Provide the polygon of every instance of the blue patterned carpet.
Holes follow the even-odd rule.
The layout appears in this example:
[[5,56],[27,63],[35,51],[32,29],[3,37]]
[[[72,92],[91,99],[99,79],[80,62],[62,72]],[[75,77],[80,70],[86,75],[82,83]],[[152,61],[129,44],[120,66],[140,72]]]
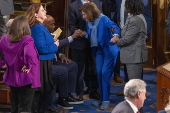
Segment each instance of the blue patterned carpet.
[[[84,104],[78,105],[73,105],[74,109],[73,110],[65,111],[67,113],[107,113],[111,112],[115,105],[116,105],[120,102],[124,100],[124,96],[116,96],[117,92],[122,91],[124,87],[124,84],[115,84],[115,82],[113,81],[111,81],[111,90],[110,97],[111,107],[109,107],[106,111],[102,111],[100,110],[96,107],[92,105],[92,102],[95,100],[89,100],[87,95],[84,96],[85,100],[84,99]],[[143,110],[144,108],[144,113],[156,113],[156,71],[144,71],[144,80],[147,84],[147,96],[144,105]],[[121,77],[124,78],[124,75],[122,67],[121,70]]]
[[[111,107],[110,107],[105,111],[101,111],[96,107],[92,105],[93,100],[88,99],[88,95],[86,95],[84,96],[85,100],[84,99],[84,104],[78,105],[73,105],[74,109],[72,110],[65,110],[65,113],[110,113],[114,107],[116,105],[120,102],[124,100],[124,96],[116,96],[117,92],[122,91],[124,87],[124,84],[117,84],[113,81],[111,81],[111,91],[110,95]],[[154,71],[144,71],[144,80],[147,84],[147,96],[144,105],[143,110],[144,108],[144,113],[156,113],[156,72]],[[10,113],[10,109],[0,109],[0,113]],[[122,67],[121,70],[121,77],[124,78],[124,75]],[[56,108],[56,105],[52,105],[55,106]]]

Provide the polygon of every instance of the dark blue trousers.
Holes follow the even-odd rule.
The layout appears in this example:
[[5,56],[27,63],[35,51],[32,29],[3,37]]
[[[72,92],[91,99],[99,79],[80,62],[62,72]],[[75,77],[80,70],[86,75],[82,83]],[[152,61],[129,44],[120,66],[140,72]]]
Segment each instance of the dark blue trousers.
[[52,92],[52,101],[53,99],[52,103],[54,103],[55,99],[56,91],[57,88],[59,95],[59,97],[68,97],[68,93],[75,93],[76,85],[77,74],[78,68],[76,63],[74,62],[68,63],[68,64],[64,62],[63,63],[59,60],[54,64],[53,64],[51,68],[53,81],[54,90]]

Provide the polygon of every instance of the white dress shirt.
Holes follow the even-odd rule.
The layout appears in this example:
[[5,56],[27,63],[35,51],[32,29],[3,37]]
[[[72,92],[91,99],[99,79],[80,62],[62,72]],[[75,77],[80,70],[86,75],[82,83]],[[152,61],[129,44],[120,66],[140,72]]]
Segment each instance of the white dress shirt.
[[81,0],[82,4],[84,5],[86,3],[91,2],[89,1],[87,2],[83,0]]

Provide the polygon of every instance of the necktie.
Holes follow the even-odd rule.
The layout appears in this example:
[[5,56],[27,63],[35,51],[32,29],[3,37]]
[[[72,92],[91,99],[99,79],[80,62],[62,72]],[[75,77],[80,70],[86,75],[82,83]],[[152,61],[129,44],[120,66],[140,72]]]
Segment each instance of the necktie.
[[135,112],[138,113],[140,113],[140,111]]
[[127,12],[125,10],[124,15],[124,24],[125,24],[128,16],[129,16]]

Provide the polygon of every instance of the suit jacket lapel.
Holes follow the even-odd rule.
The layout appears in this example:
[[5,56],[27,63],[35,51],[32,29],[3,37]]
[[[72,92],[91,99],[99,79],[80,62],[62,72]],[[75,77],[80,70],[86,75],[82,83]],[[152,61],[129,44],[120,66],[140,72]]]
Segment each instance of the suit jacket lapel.
[[129,111],[132,111],[129,113],[134,113],[133,109],[132,108],[126,100],[124,102],[128,107],[129,105],[128,109],[129,107]]
[[123,28],[122,27],[121,36],[123,37],[124,36],[126,31],[127,31],[128,25],[130,21],[130,18],[128,18],[127,17],[126,22]]
[[83,5],[81,1],[82,0],[77,0],[77,3],[78,5],[80,9]]

